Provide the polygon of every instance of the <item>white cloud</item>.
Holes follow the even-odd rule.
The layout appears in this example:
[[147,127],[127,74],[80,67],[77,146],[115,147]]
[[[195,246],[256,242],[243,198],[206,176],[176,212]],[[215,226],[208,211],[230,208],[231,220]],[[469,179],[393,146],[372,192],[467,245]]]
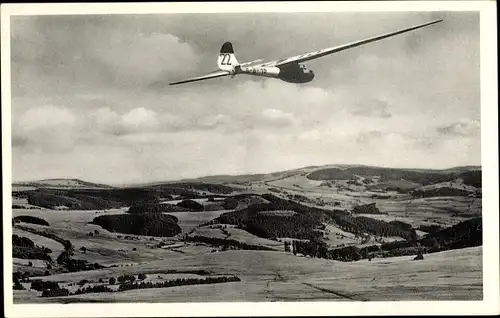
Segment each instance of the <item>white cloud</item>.
[[388,118],[393,117],[389,110],[389,104],[385,101],[381,99],[375,98],[365,98],[367,97],[357,101],[355,106],[352,112],[354,115],[361,116],[375,117],[384,118]]
[[364,131],[360,132],[358,138],[357,137],[357,142],[362,143],[368,143],[373,142],[382,137],[382,133],[380,131],[376,130],[372,130],[370,131]]
[[23,113],[21,117],[16,117],[13,123],[13,129],[12,134],[15,141],[14,145],[22,146],[29,151],[39,152],[65,152],[72,148],[74,139],[77,135],[77,130],[80,123],[77,117],[70,111],[64,108],[50,105],[45,105],[38,107],[29,109]]
[[99,132],[116,135],[122,135],[152,131],[156,131],[160,129],[160,122],[157,113],[143,107],[134,108],[127,112],[120,114],[112,110],[108,107],[104,107],[93,111],[88,114],[83,114],[82,117],[86,122],[87,126],[91,127],[95,126]]
[[455,122],[445,126],[439,127],[437,129],[438,132],[443,135],[450,136],[471,137],[480,134],[480,123],[477,121],[458,121],[460,122]]
[[98,131],[109,133],[116,133],[118,129],[117,125],[119,124],[120,119],[120,115],[115,112],[107,107],[103,107],[105,108],[100,108],[91,113],[90,116],[88,126],[92,131],[95,125]]
[[38,107],[29,109],[19,118],[18,124],[18,128],[25,132],[27,132],[45,129],[50,129],[54,127],[71,127],[76,124],[76,117],[67,109],[60,107],[48,105]]
[[140,107],[131,110],[121,116],[121,122],[126,132],[145,131],[157,130],[159,126],[159,122],[157,118],[157,115],[154,111],[146,109],[144,107]]
[[293,114],[277,109],[269,108],[271,109],[266,109],[262,111],[263,120],[272,125],[276,126],[276,127],[293,125],[294,124],[298,122],[298,121],[294,116]]
[[169,131],[179,131],[189,129],[190,123],[188,119],[183,117],[174,115],[169,113],[163,113],[158,116],[159,117],[159,121],[162,127],[162,130]]

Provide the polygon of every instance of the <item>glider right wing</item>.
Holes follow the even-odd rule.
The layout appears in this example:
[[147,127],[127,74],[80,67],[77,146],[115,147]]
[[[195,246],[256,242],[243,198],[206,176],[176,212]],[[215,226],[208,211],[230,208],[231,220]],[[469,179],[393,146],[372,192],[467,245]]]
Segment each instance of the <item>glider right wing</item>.
[[215,71],[206,75],[201,76],[185,80],[177,82],[171,83],[168,85],[174,85],[191,82],[205,80],[220,77],[227,76],[231,74],[230,72],[222,70],[218,71]]
[[319,58],[324,56],[342,51],[369,43],[377,41],[397,35],[408,32],[428,26],[444,21],[442,19],[438,20],[423,24],[401,30],[394,32],[388,33],[373,37],[362,40],[339,46],[335,47],[328,48],[314,52],[304,54],[275,61],[265,63],[260,66],[277,66],[277,67],[293,63],[300,63]]

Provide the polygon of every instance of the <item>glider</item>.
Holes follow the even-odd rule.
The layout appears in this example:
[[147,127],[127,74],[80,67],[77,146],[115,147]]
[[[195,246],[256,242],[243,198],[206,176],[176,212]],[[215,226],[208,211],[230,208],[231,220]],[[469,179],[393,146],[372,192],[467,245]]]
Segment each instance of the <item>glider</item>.
[[224,43],[221,49],[217,62],[219,70],[213,72],[205,75],[169,84],[173,85],[204,80],[226,76],[234,76],[240,74],[245,74],[279,79],[291,83],[304,83],[312,81],[314,77],[314,72],[308,69],[301,63],[366,44],[418,29],[438,23],[444,20],[441,19],[401,30],[338,46],[274,61],[262,63],[262,59],[244,63],[239,63],[235,56],[232,44],[229,42]]

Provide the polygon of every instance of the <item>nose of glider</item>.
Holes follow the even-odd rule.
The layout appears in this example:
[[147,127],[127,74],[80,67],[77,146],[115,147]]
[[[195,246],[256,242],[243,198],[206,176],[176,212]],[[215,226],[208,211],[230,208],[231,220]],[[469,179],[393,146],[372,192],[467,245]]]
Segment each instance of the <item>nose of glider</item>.
[[309,70],[310,81],[312,81],[314,79],[315,75],[313,71],[311,70]]

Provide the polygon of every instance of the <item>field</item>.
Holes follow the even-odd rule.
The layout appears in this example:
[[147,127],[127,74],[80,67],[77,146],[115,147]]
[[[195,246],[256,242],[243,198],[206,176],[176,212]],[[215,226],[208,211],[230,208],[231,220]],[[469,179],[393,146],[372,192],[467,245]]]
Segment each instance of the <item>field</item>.
[[[482,299],[482,270],[481,257],[482,251],[480,247],[438,253],[430,255],[423,261],[415,262],[408,257],[400,257],[369,262],[361,261],[353,264],[301,257],[296,257],[282,252],[230,251],[195,257],[185,257],[170,261],[159,261],[126,267],[113,271],[92,271],[81,273],[75,278],[70,274],[64,274],[43,278],[63,282],[85,279],[92,280],[119,274],[148,273],[157,273],[162,269],[185,269],[196,268],[196,264],[201,264],[215,274],[236,273],[243,282],[200,286],[187,286],[140,291],[136,290],[114,293],[90,294],[50,299],[55,302],[85,302],[95,300],[101,301],[144,302],[155,301],[168,302],[185,301],[187,296],[192,301],[267,301],[304,300],[475,300]],[[17,291],[18,298],[27,292]]]
[[[406,246],[408,232],[397,230],[397,221],[415,231],[416,239],[427,245],[432,233],[419,230],[420,226],[434,226],[439,229],[454,228],[481,216],[481,198],[476,195],[481,191],[470,184],[462,186],[472,195],[434,196],[430,195],[422,197],[421,193],[449,186],[451,176],[434,173],[435,183],[413,171],[403,174],[413,180],[388,180],[395,172],[382,174],[384,181],[363,170],[321,172],[322,166],[266,175],[244,176],[239,183],[236,176],[214,177],[231,182],[208,184],[209,177],[180,184],[148,185],[133,189],[114,189],[100,184],[87,189],[91,184],[77,180],[62,181],[60,188],[57,179],[17,185],[14,195],[12,216],[33,216],[47,221],[49,226],[22,222],[14,223],[12,234],[29,239],[37,246],[49,248],[52,261],[33,258],[13,258],[14,272],[29,273],[18,282],[25,290],[14,290],[14,303],[128,302],[286,301],[329,300],[341,301],[436,300],[482,300],[482,246],[464,233],[434,235],[439,239],[431,252],[425,244],[423,260],[414,260],[416,251]],[[174,235],[156,236],[121,233],[90,223],[95,217],[103,215],[127,215],[128,205],[121,208],[104,208],[112,196],[112,204],[119,204],[122,192],[161,198],[159,204],[177,205],[186,199],[193,199],[206,208],[216,200],[222,202],[220,210],[202,210],[165,213],[174,216],[182,232]],[[58,197],[83,207],[91,207],[86,202],[103,205],[102,209],[80,210],[42,207],[27,203],[31,191],[41,191],[42,195],[49,196],[56,191]],[[295,250],[295,243],[312,244],[319,240],[330,252],[352,247],[362,252],[355,260],[323,256]],[[70,295],[42,296],[42,292],[31,289],[32,282],[38,280],[56,283]],[[374,202],[380,213],[351,214],[353,207]],[[71,243],[70,259],[80,266],[98,266],[94,268],[71,269],[68,260],[60,262],[59,257],[67,252],[68,247],[65,241]],[[283,232],[283,223],[295,226],[293,222],[300,222],[302,234]],[[229,213],[235,213],[234,223],[220,221],[219,217]],[[268,233],[286,233],[290,235],[276,237]],[[176,200],[161,200],[168,195]],[[109,282],[120,277],[122,282]],[[363,248],[370,249],[370,254],[363,252]],[[106,191],[115,191],[110,197]],[[386,244],[395,242],[395,248]],[[463,181],[457,176],[457,184]],[[95,201],[91,195],[99,196]]]
[[225,211],[208,211],[203,213],[195,212],[174,212],[168,214],[176,216],[179,220],[179,224],[183,231],[184,232],[188,232],[199,225],[206,223],[217,217]]

